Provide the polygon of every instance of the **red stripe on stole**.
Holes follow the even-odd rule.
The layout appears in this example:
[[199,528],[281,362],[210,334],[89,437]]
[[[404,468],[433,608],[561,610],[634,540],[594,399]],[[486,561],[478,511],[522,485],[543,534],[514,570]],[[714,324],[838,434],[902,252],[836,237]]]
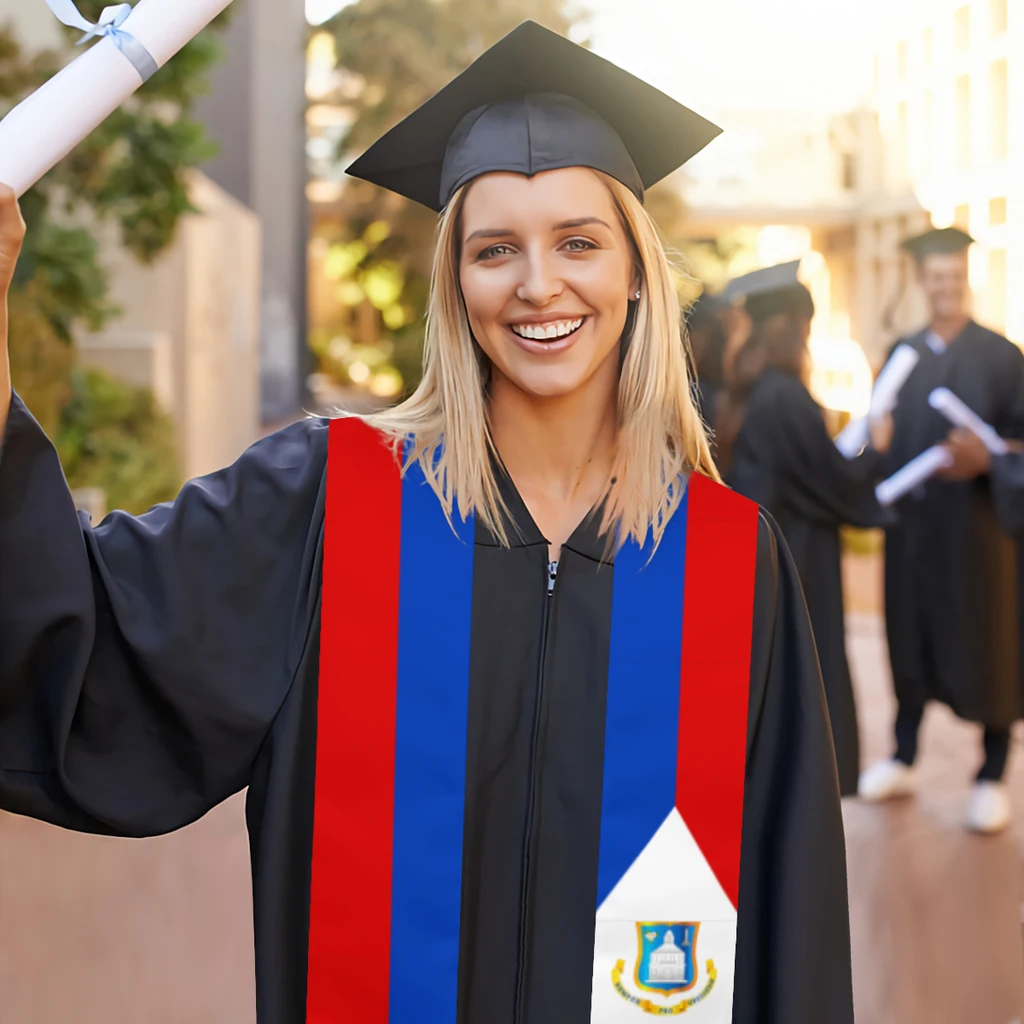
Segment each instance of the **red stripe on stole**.
[[689,484],[684,595],[679,741],[676,806],[734,907],[738,904],[755,570],[758,526],[757,505],[707,478],[694,473]]
[[307,991],[307,1024],[386,1024],[388,1017],[398,628],[401,486],[398,458],[379,433],[356,419],[339,419],[330,424],[324,546]]

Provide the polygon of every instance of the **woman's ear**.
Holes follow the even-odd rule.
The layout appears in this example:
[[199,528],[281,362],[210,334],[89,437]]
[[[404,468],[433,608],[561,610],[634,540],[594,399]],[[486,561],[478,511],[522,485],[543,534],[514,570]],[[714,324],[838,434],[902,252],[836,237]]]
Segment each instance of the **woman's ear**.
[[628,296],[630,301],[634,301],[638,298],[638,294],[641,289],[642,281],[642,275],[639,267],[634,265],[630,280]]

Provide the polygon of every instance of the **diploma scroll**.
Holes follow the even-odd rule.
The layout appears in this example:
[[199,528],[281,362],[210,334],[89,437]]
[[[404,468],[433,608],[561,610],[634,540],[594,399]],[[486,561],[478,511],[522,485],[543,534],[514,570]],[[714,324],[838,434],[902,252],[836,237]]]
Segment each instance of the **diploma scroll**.
[[947,388],[941,387],[933,390],[929,396],[929,404],[953,424],[968,430],[981,440],[992,455],[1003,455],[1009,450],[1007,444],[988,423],[983,420],[960,399]]
[[912,347],[904,344],[897,347],[879,374],[872,392],[868,417],[851,421],[835,439],[836,446],[847,459],[854,458],[869,442],[869,422],[873,419],[891,414],[900,391],[920,359],[919,353]]
[[98,41],[0,120],[0,181],[11,186],[19,197],[76,146],[141,86],[147,76],[163,65],[229,4],[231,0],[142,0],[132,9],[126,3],[105,9],[95,26],[81,17],[70,0],[46,0],[61,22],[84,29],[83,43],[98,37]]
[[876,498],[883,507],[891,505],[922,484],[940,470],[952,464],[953,457],[943,446],[935,446],[922,453],[876,487]]

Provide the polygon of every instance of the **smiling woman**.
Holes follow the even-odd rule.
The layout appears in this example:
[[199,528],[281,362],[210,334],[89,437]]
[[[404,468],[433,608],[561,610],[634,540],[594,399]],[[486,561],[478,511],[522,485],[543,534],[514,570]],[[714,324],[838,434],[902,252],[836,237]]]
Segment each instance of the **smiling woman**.
[[[716,136],[716,127],[630,75],[532,23],[525,23],[370,149],[350,170],[440,212],[421,387],[404,403],[376,416],[303,421],[260,442],[232,468],[186,486],[178,500],[137,519],[117,513],[95,529],[76,518],[53,451],[17,396],[10,404],[0,477],[0,807],[80,829],[139,836],[181,827],[246,785],[253,857],[259,1023],[622,1024],[690,1012],[699,1024],[852,1024],[852,1006],[843,840],[836,770],[814,643],[793,563],[772,519],[719,483],[693,403],[681,317],[666,257],[643,203],[644,192]],[[16,257],[21,225],[11,196],[0,204],[0,283]]]

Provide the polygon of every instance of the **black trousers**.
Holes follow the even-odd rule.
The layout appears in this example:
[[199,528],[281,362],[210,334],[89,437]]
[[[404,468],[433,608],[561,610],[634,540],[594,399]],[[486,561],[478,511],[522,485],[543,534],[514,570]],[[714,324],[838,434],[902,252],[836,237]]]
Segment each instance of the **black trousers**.
[[[917,754],[919,730],[924,711],[924,705],[909,705],[902,702],[899,707],[895,725],[896,747],[896,759],[908,765],[913,765]],[[984,761],[977,775],[977,781],[1000,781],[1004,775],[1011,744],[1011,729],[996,729],[985,727],[983,740],[984,750]]]

